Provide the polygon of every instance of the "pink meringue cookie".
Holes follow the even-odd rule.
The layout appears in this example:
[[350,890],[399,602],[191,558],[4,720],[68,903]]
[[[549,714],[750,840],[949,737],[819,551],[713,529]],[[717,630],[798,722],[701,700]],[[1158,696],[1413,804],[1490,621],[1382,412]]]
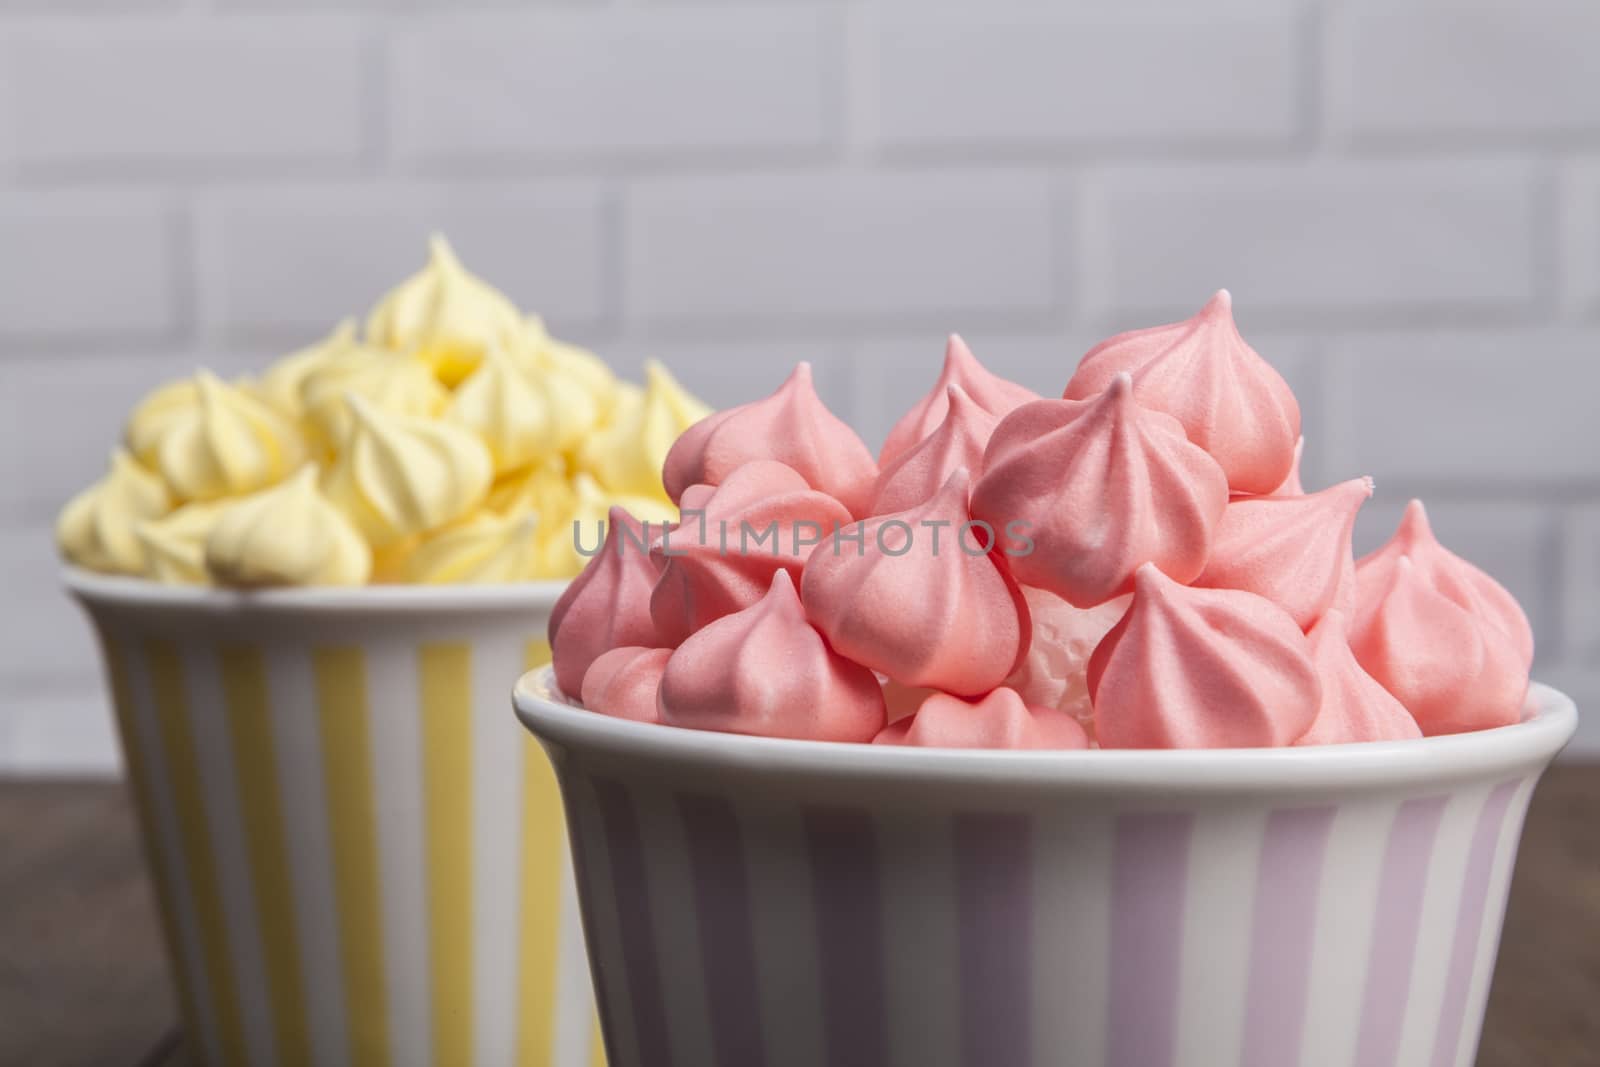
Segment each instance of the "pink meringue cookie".
[[817,548],[805,564],[801,586],[808,617],[838,652],[908,686],[925,686],[964,696],[980,695],[998,686],[1013,670],[1029,638],[1027,610],[1018,588],[995,559],[979,528],[968,528],[968,472],[959,469],[929,501],[909,510],[855,524],[830,543]]
[[1353,629],[1363,627],[1365,614],[1369,612],[1379,591],[1387,588],[1392,570],[1400,556],[1409,556],[1420,578],[1437,592],[1500,631],[1511,642],[1525,668],[1530,667],[1534,657],[1534,638],[1527,618],[1515,598],[1489,575],[1444,547],[1433,534],[1421,501],[1411,500],[1393,537],[1384,545],[1360,559],[1356,565],[1357,615]]
[[744,462],[761,459],[778,461],[796,470],[813,488],[836,498],[856,517],[865,515],[878,471],[870,451],[851,428],[828,410],[814,391],[811,364],[802,361],[778,390],[767,398],[717,413],[691,426],[674,444],[664,460],[663,479],[667,494],[677,503],[687,487],[697,484],[717,485]]
[[924,502],[934,495],[957,469],[980,470],[985,448],[1000,418],[979,406],[958,384],[948,386],[946,415],[936,429],[883,466],[876,482],[870,514],[879,515],[906,510]]
[[1301,466],[1305,441],[1302,435],[1295,443],[1293,455],[1293,462],[1289,473],[1283,482],[1268,495],[1274,497],[1291,497],[1307,495],[1301,478]]
[[1032,626],[1031,642],[1021,662],[1004,683],[1018,693],[1027,704],[1065,711],[1087,729],[1092,729],[1093,715],[1086,677],[1087,662],[1096,646],[1125,613],[1132,597],[1122,596],[1088,609],[1077,608],[1053,593],[1030,586],[1021,587],[1028,608]]
[[1055,709],[1028,706],[1020,695],[1010,688],[999,688],[973,702],[939,692],[928,697],[913,715],[888,726],[873,739],[875,744],[941,748],[992,749],[1087,749],[1088,737],[1075,719]]
[[1284,746],[1303,736],[1314,720],[1320,701],[1320,685],[1305,636],[1287,613],[1257,594],[1231,589],[1197,589],[1179,585],[1150,563],[1138,568],[1132,606],[1091,655],[1087,676],[1095,711],[1096,737],[1102,748],[1204,748]]
[[1350,631],[1350,645],[1357,662],[1408,710],[1426,736],[1484,729],[1519,722],[1529,679],[1519,651],[1495,623],[1443,593],[1407,556],[1401,556],[1381,568],[1369,567],[1362,580],[1360,617]]
[[1321,702],[1311,728],[1293,744],[1309,745],[1398,740],[1422,737],[1421,729],[1404,706],[1357,663],[1348,641],[1347,618],[1341,610],[1329,609],[1308,633],[1312,659],[1320,682]]
[[907,686],[885,676],[880,676],[884,694],[888,721],[892,723],[912,715],[925,700],[940,690],[919,686]]
[[580,695],[583,678],[593,661],[606,652],[622,646],[654,646],[660,643],[649,611],[651,593],[659,572],[642,546],[647,536],[645,528],[622,508],[612,506],[602,547],[558,599],[547,626],[555,676],[560,689],[570,696]]
[[1117,373],[1132,373],[1140,402],[1178,418],[1190,440],[1217,458],[1232,490],[1267,495],[1283,484],[1292,467],[1295,443],[1300,434],[1300,411],[1289,385],[1241,338],[1232,315],[1230,294],[1221,289],[1194,317],[1182,322],[1119,334],[1095,346],[1083,358],[1063,394],[1068,399],[1085,399],[1107,388]]
[[834,652],[808,622],[788,571],[774,572],[768,594],[751,607],[718,619],[690,636],[668,660],[658,693],[661,722],[674,726],[785,738],[866,742],[885,725],[884,698],[878,681],[871,671]]
[[1346,563],[1351,556],[1351,538],[1358,510],[1374,491],[1371,478],[1353,479],[1314,494],[1285,497],[1248,497],[1229,502],[1215,530],[1209,560],[1194,584],[1201,587],[1243,589],[1265,597],[1287,610],[1301,628],[1308,630],[1333,603]]
[[583,677],[581,692],[583,705],[590,710],[621,718],[644,722],[659,722],[657,701],[660,682],[672,649],[625,646],[610,650],[595,659]]
[[701,496],[698,485],[683,493],[686,508],[678,527],[651,547],[651,555],[661,572],[650,599],[650,614],[660,640],[675,645],[711,621],[754,604],[767,594],[774,570],[787,569],[796,580],[813,547],[828,540],[835,529],[851,524],[853,516],[835,499],[811,488],[797,472],[773,460],[750,461],[729,472],[722,484]]
[[[713,485],[698,484],[686,488],[678,502],[680,512],[689,511],[703,511],[717,487]],[[751,461],[755,462],[776,462],[774,461]]]
[[1339,610],[1344,614],[1348,625],[1355,617],[1358,605],[1358,589],[1356,563],[1352,548],[1346,550],[1340,561],[1339,574],[1331,604],[1330,610]]
[[943,367],[934,387],[905,414],[891,430],[877,460],[885,468],[936,430],[945,419],[948,408],[948,390],[951,385],[960,387],[977,408],[997,418],[1026,403],[1040,398],[1033,391],[995,375],[983,366],[960,337],[953,334],[948,339]]
[[1018,581],[1054,592],[1080,608],[1097,605],[1131,590],[1135,569],[1150,561],[1178,581],[1189,582],[1202,572],[1210,551],[1213,531],[1229,499],[1226,477],[1212,456],[1188,441],[1175,419],[1137,403],[1131,376],[1121,372],[1091,401],[1060,400],[1031,402],[1006,416],[993,433],[971,501],[973,515],[1004,531],[1019,522],[1034,544],[1031,553],[1009,556],[1008,565]]

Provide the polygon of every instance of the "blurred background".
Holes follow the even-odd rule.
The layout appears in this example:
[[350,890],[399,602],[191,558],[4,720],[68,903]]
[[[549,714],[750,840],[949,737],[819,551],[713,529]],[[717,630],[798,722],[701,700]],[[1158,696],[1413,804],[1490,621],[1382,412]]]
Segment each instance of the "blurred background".
[[99,473],[129,405],[156,383],[203,365],[238,373],[315,339],[422,264],[429,230],[447,232],[468,267],[628,373],[657,356],[711,404],[726,405],[769,392],[798,358],[814,362],[824,398],[876,447],[897,413],[933,381],[948,331],[961,331],[992,369],[1056,394],[1085,348],[1108,333],[1188,316],[1219,286],[1231,287],[1244,335],[1291,380],[1304,410],[1308,486],[1367,472],[1379,483],[1359,529],[1359,550],[1385,539],[1409,495],[1425,497],[1442,540],[1497,575],[1524,603],[1540,640],[1537,675],[1570,691],[1590,713],[1578,750],[1600,750],[1600,171],[1600,7],[1591,2],[1461,5],[1273,0],[1227,4],[1036,4],[942,0],[573,0],[544,3],[351,0],[0,0],[0,773],[116,773],[117,755],[86,624],[58,590],[51,527],[58,506]]

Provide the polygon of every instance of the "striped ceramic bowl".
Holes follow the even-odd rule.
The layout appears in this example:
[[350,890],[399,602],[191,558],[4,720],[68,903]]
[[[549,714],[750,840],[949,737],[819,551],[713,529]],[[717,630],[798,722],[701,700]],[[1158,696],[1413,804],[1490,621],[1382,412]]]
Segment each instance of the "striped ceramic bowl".
[[548,661],[546,621],[563,585],[240,592],[181,588],[69,571],[65,583],[91,615],[98,634],[193,1051],[206,1064],[246,1067],[587,1066],[601,1061],[589,975],[577,919],[558,791],[547,760],[506,710],[506,687],[520,672]]
[[1576,728],[1573,704],[1554,690],[1534,685],[1524,723],[1481,733],[1398,743],[1281,750],[1041,753],[942,751],[784,741],[676,730],[594,714],[563,703],[547,670],[526,675],[514,695],[520,717],[552,754],[565,801],[607,1046],[614,1067],[1379,1067],[1457,1067],[1473,1061],[1523,814],[1539,775]]

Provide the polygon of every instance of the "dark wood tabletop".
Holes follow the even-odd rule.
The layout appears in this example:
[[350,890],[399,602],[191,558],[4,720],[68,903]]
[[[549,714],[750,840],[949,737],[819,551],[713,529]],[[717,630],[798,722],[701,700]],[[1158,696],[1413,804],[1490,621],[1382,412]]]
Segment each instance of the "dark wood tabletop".
[[[121,786],[106,783],[0,782],[0,1065],[41,1067],[177,1067],[186,1062],[131,811]],[[1600,1064],[1600,765],[1566,764],[1548,773],[1532,804],[1520,854],[1479,1059],[1480,1067],[1592,1067]]]

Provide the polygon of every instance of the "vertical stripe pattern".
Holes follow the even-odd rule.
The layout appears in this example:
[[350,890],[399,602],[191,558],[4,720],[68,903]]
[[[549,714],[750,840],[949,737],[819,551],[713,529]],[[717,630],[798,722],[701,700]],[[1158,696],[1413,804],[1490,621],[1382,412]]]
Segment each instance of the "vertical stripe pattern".
[[621,939],[623,968],[633,1016],[635,1042],[640,1062],[648,1067],[672,1067],[670,1036],[665,1008],[666,992],[662,985],[651,910],[650,886],[639,833],[638,816],[627,788],[608,780],[594,782],[611,870],[617,928]]
[[365,663],[359,648],[345,647],[316,650],[314,658],[330,835],[330,852],[337,902],[339,939],[351,1061],[378,1067],[390,1063],[384,939],[381,923],[381,898]]
[[[1011,791],[1004,811],[935,794],[883,811],[842,797],[757,796],[702,780],[632,782],[616,764],[591,774],[584,752],[561,752],[560,776],[512,717],[496,681],[549,659],[543,642],[503,633],[429,631],[337,645],[281,633],[262,643],[157,639],[102,624],[112,695],[193,1046],[206,1064],[581,1067],[615,1067],[1017,1064],[1021,1067],[1229,1062],[1296,1067],[1467,1064],[1475,1052],[1520,825],[1536,777],[1468,784],[1428,797],[1355,792],[1312,807],[1235,802],[1194,810],[1041,803]],[[579,907],[598,968],[592,986]]]
[[1424,887],[1435,836],[1447,797],[1429,797],[1408,801],[1400,807],[1387,843],[1379,885],[1376,912],[1371,929],[1367,971],[1357,1049],[1357,1062],[1364,1067],[1388,1067],[1394,1063],[1404,1019],[1421,916]]
[[1434,1037],[1432,1067],[1453,1067],[1461,1041],[1461,1030],[1475,957],[1484,933],[1483,924],[1492,867],[1508,807],[1519,782],[1509,781],[1496,786],[1478,817],[1471,844],[1466,873],[1460,884],[1461,904],[1455,920],[1455,930],[1448,966],[1443,1004]]
[[807,843],[811,862],[812,896],[818,940],[820,995],[828,1063],[837,1067],[872,1067],[890,1062],[885,1006],[884,904],[875,828],[868,812],[826,808],[805,812]]
[[1109,996],[1105,975],[1109,967],[1112,888],[1110,876],[1114,843],[1112,819],[1085,819],[1069,809],[1033,818],[1033,951],[1030,998],[1035,1064],[1050,1064],[1055,1049],[1069,1049],[1086,1064],[1105,1063]]
[[765,1067],[747,874],[735,811],[726,800],[696,794],[682,794],[678,799],[693,880],[705,982],[717,1067]]
[[298,938],[276,771],[277,762],[270,719],[271,703],[263,658],[258,649],[229,645],[218,652],[242,824],[250,829],[242,836],[249,855],[267,988],[270,996],[277,1054],[285,1062],[308,1063],[311,1058]]
[[272,1024],[262,931],[258,927],[257,887],[253,883],[245,845],[245,826],[238,797],[239,773],[233,761],[222,685],[215,658],[183,653],[183,671],[192,712],[190,719],[206,829],[209,836],[240,1018],[242,1045],[241,1061],[280,1063]]
[[1019,816],[966,814],[954,817],[955,877],[957,883],[961,997],[960,1011],[962,1059],[967,1067],[996,1063],[1027,1064],[1031,1059],[1030,997],[1032,938],[1032,843],[1028,819]]
[[606,1062],[592,991],[558,788],[547,757],[511,714],[507,691],[520,672],[548,661],[547,644],[503,625],[467,627],[457,640],[436,625],[378,638],[352,631],[352,643],[327,643],[283,632],[255,644],[230,636],[158,640],[101,621],[108,680],[184,1018],[198,1062],[226,1067],[340,1067],[603,1067]]
[[227,1065],[248,1063],[233,963],[229,947],[215,857],[206,820],[206,805],[190,718],[191,714],[180,651],[167,641],[150,641],[145,647],[162,749],[173,797],[186,880],[190,888],[205,970],[204,979],[213,998],[221,1060]]
[[1112,874],[1113,900],[1109,970],[1109,1048],[1107,1062],[1114,1067],[1164,1067],[1174,1062],[1185,895],[1188,888],[1189,841],[1194,821],[1191,814],[1134,814],[1116,818]]
[[429,953],[432,988],[432,1033],[436,1064],[473,1063],[472,1020],[473,1001],[471,920],[472,916],[472,694],[469,647],[458,643],[435,643],[422,646],[418,658],[427,870]]
[[[586,921],[603,968],[603,1010],[615,1067],[676,1066],[685,1026],[708,1020],[711,1040],[695,1067],[739,1065],[1113,1067],[1232,1063],[1257,1067],[1347,1067],[1418,1062],[1457,1067],[1474,1046],[1505,884],[1506,837],[1515,833],[1529,781],[1463,787],[1449,795],[1383,798],[1362,790],[1342,801],[1282,808],[1238,802],[1191,811],[1046,806],[1020,812],[959,808],[931,790],[920,807],[866,808],[793,796],[755,798],[670,772],[637,783],[586,771],[582,752],[568,751],[561,785],[571,803]],[[1449,930],[1448,951],[1424,956],[1416,951],[1436,927]],[[1421,1061],[1404,1052],[1420,1031],[1429,1035]],[[1351,1030],[1347,1043],[1318,1044],[1319,1035]]]
[[1502,926],[1522,825],[1538,779],[1536,775],[1522,781],[1513,791],[1500,840],[1496,847],[1488,886],[1483,926],[1478,936],[1457,1052],[1456,1067],[1469,1067],[1476,1062],[1480,1030],[1499,946],[1499,933]]
[[[518,1067],[542,1067],[549,1062],[556,1038],[557,1007],[560,982],[560,934],[564,917],[563,880],[572,877],[564,870],[564,829],[559,791],[553,770],[532,735],[523,736],[521,750],[523,764],[520,874],[521,900],[518,951]],[[549,662],[549,646],[545,641],[531,642],[524,651],[524,667],[530,670]]]
[[561,978],[560,936],[566,908],[562,892],[564,879],[571,878],[560,861],[564,850],[559,795],[554,776],[536,742],[529,736],[523,746],[524,775],[522,816],[525,828],[522,836],[520,934],[518,945],[518,1010],[519,1014],[518,1063],[523,1067],[537,1067],[547,1062],[556,1035],[558,994]]
[[205,1027],[195,995],[192,976],[197,967],[191,961],[195,948],[192,939],[180,932],[179,913],[187,907],[177,894],[172,873],[174,843],[160,832],[151,767],[153,760],[141,738],[130,661],[138,656],[114,639],[102,636],[102,651],[106,660],[113,708],[136,813],[142,826],[145,857],[156,891],[160,921],[168,959],[175,962],[174,969],[181,1014],[192,1033]]
[[129,720],[133,731],[135,756],[146,768],[144,778],[150,801],[150,814],[143,830],[159,855],[166,898],[173,903],[167,919],[176,929],[179,952],[176,969],[184,975],[179,984],[192,1006],[190,1036],[207,1063],[224,1063],[214,991],[209,983],[201,939],[195,888],[188,876],[179,825],[173,780],[161,742],[153,682],[148,658],[133,635],[128,635],[122,665],[128,678]]
[[949,919],[960,907],[956,845],[946,825],[902,813],[873,818],[874,854],[877,871],[876,892],[881,903],[881,927],[875,935],[883,944],[917,943],[918,953],[885,953],[879,987],[883,990],[885,1039],[890,1053],[885,1067],[914,1067],[946,1054],[962,1042],[961,980],[962,946],[959,927]]
[[575,868],[600,1017],[608,1059],[614,1063],[638,1063],[640,1059],[635,1032],[617,911],[618,894],[615,888],[606,836],[592,779],[563,780],[563,802],[567,810]]
[[[277,783],[283,818],[294,914],[298,934],[312,1062],[317,1067],[329,1067],[349,1061],[351,1027],[345,1001],[337,893],[333,867],[325,752],[322,746],[319,713],[282,714],[275,711],[270,717],[278,763]],[[311,657],[301,648],[279,648],[265,656],[273,708],[318,709],[318,678]]]
[[1269,1067],[1294,1062],[1302,1041],[1317,900],[1323,877],[1323,858],[1335,810],[1327,807],[1274,811],[1266,822],[1255,886],[1254,920],[1250,935],[1248,983],[1241,1059],[1245,1067]]

